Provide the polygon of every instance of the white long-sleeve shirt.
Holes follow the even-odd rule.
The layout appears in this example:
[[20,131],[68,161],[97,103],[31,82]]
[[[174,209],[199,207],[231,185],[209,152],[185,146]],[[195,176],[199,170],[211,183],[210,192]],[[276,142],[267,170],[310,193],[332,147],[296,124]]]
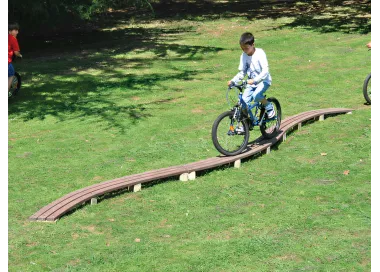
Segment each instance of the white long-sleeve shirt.
[[238,68],[239,72],[231,81],[236,83],[240,81],[248,74],[248,79],[253,79],[255,86],[262,81],[266,82],[270,85],[272,81],[271,76],[269,72],[269,67],[265,52],[260,48],[255,48],[255,52],[252,56],[248,56],[244,51],[240,58],[240,63]]

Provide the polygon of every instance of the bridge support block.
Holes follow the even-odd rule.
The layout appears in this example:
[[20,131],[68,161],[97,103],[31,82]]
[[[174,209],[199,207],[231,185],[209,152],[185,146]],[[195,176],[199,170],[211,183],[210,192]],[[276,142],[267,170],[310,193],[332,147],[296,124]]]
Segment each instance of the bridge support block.
[[179,178],[181,182],[182,181],[188,181],[189,179],[189,174],[188,173],[184,173],[182,174],[181,174]]
[[298,123],[298,130],[300,130],[302,126],[302,123]]
[[97,203],[97,198],[91,198],[91,205],[96,205]]
[[282,140],[283,142],[286,141],[286,132],[285,132],[282,137]]
[[319,121],[323,121],[324,119],[324,115],[320,115],[319,117]]
[[133,192],[136,192],[141,191],[141,184],[142,183],[133,185]]
[[266,149],[266,154],[270,154],[271,151],[270,146]]
[[241,159],[237,160],[234,162],[234,167],[236,168],[240,168],[241,166]]
[[194,171],[188,174],[188,180],[195,180],[196,178],[196,172]]
[[348,112],[345,114],[352,114],[352,112]]

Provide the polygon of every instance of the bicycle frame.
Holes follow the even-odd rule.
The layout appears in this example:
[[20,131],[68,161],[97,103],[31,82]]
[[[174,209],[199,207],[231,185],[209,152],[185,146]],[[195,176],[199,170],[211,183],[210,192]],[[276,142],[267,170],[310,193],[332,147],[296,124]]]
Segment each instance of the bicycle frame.
[[[250,123],[252,127],[257,126],[261,126],[266,123],[264,116],[264,115],[259,119],[258,117],[257,119],[259,108],[263,107],[261,103],[256,101],[253,103],[248,103],[247,107],[247,111],[249,115]],[[231,86],[239,89],[239,96],[238,94],[239,99],[237,105],[231,110],[235,110],[234,118],[241,119],[236,115],[241,113],[243,109],[243,105],[245,105],[246,104],[242,98],[243,94],[243,89],[246,84],[246,82],[242,82],[244,83],[240,85]],[[268,120],[273,120],[277,119],[277,115],[271,119]],[[255,109],[253,114],[252,110]]]

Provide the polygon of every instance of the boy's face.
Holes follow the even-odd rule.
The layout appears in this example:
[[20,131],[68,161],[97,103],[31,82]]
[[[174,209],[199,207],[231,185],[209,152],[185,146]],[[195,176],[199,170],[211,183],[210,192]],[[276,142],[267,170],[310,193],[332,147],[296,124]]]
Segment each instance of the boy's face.
[[16,38],[18,34],[19,30],[14,29],[14,30],[9,31],[9,35],[10,34]]
[[252,56],[254,52],[254,42],[252,45],[246,44],[240,44],[241,49],[249,56]]

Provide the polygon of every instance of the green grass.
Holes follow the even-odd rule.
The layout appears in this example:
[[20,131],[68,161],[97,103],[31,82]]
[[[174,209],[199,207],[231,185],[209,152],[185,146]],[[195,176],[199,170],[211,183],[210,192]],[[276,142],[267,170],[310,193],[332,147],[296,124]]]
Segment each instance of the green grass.
[[[250,20],[236,17],[201,21],[185,20],[119,25],[112,31],[104,30],[110,40],[100,40],[95,44],[83,44],[81,50],[56,53],[42,58],[28,56],[14,67],[22,73],[24,83],[20,96],[9,102],[8,135],[8,205],[9,271],[352,271],[369,271],[370,267],[371,109],[366,105],[361,90],[362,83],[370,68],[370,56],[365,47],[371,35],[337,32],[325,33],[301,27],[282,27],[293,23],[293,18]],[[245,161],[240,169],[224,167],[205,173],[192,182],[168,181],[144,188],[140,193],[124,193],[103,200],[96,206],[87,205],[62,218],[55,224],[29,222],[28,217],[47,204],[72,191],[110,179],[160,168],[192,162],[218,155],[212,144],[210,133],[213,120],[226,109],[225,96],[226,82],[236,74],[241,51],[238,45],[239,35],[245,31],[252,31],[256,37],[256,46],[265,49],[274,83],[267,94],[278,98],[282,106],[284,118],[308,110],[332,107],[347,107],[355,109],[352,115],[339,115],[309,124],[289,134],[287,139],[268,155]]]

